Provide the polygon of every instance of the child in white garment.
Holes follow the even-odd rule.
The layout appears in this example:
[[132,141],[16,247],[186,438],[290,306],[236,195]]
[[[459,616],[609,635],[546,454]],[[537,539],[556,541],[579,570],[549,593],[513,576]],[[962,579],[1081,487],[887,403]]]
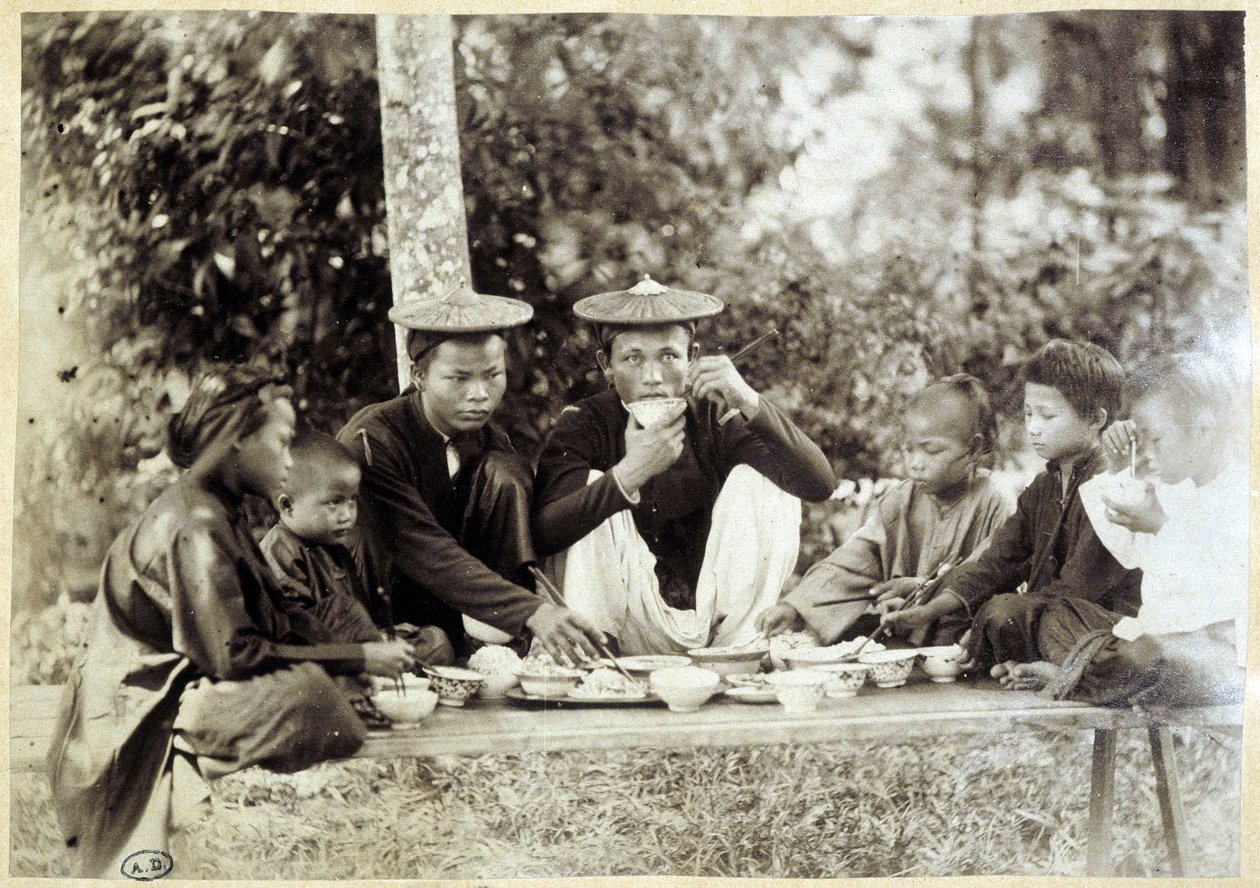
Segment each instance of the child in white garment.
[[1124,566],[1142,568],[1141,606],[1135,618],[1113,615],[1111,631],[1083,631],[1079,602],[1053,608],[1044,616],[1038,633],[1041,650],[1053,661],[1019,665],[1012,670],[1011,683],[1019,688],[1046,684],[1049,695],[1108,705],[1140,704],[1189,705],[1241,700],[1244,672],[1248,582],[1248,473],[1244,459],[1246,440],[1238,421],[1245,416],[1228,370],[1203,354],[1178,354],[1153,363],[1129,378],[1133,420],[1109,435],[1106,444],[1123,455],[1133,435],[1157,473],[1158,483],[1123,481],[1126,472],[1098,476],[1081,487],[1082,499],[1100,540]]

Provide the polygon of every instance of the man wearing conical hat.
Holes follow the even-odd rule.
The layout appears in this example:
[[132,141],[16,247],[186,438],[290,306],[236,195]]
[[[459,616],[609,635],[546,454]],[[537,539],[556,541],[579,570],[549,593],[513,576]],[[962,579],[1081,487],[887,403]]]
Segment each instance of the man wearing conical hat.
[[575,304],[575,314],[594,323],[599,347],[595,357],[612,388],[565,408],[541,454],[535,485],[534,540],[571,607],[617,641],[623,654],[674,653],[700,647],[744,644],[756,640],[755,616],[778,600],[782,585],[793,570],[799,547],[800,500],[821,501],[829,497],[837,484],[828,460],[782,411],[748,385],[727,355],[701,356],[694,338],[697,320],[719,313],[724,304],[713,296],[666,287],[647,279],[629,290],[588,297]]
[[554,656],[582,659],[597,655],[593,642],[603,638],[584,618],[541,599],[530,588],[528,568],[536,562],[529,523],[532,472],[491,417],[506,390],[505,332],[529,321],[533,308],[520,300],[478,294],[461,285],[441,298],[407,300],[393,307],[389,318],[407,331],[411,384],[397,398],[363,408],[340,431],[338,438],[358,456],[362,469],[361,498],[364,529],[391,569],[390,599],[394,621],[437,626],[449,635],[457,653],[468,653],[477,642],[509,643],[530,634]]

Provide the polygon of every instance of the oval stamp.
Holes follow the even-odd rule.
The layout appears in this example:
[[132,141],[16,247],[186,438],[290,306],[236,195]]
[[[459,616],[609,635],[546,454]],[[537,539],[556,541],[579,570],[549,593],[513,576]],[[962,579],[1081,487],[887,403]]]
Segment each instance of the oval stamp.
[[151,881],[163,878],[173,870],[173,859],[168,852],[156,850],[145,850],[136,852],[125,858],[121,866],[121,873],[128,878],[141,881]]

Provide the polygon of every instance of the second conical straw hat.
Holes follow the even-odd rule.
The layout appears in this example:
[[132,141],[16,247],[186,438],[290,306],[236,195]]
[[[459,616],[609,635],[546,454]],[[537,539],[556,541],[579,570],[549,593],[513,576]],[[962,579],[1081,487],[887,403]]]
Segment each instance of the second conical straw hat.
[[516,327],[525,324],[532,318],[534,310],[529,304],[513,298],[481,294],[474,291],[462,280],[442,297],[407,299],[394,305],[388,313],[389,321],[410,330],[455,334],[488,332]]
[[701,319],[720,313],[724,307],[723,301],[712,295],[665,286],[645,276],[644,280],[629,289],[593,295],[577,301],[573,310],[578,317],[594,323],[630,326],[665,324]]

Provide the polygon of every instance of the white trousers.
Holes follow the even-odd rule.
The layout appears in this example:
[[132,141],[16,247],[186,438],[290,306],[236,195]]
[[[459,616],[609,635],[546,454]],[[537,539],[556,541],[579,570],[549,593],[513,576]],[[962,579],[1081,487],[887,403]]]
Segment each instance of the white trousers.
[[[755,616],[779,600],[781,589],[795,566],[800,544],[801,502],[750,467],[741,464],[731,471],[716,500],[697,589],[695,609],[681,610],[669,606],[662,599],[654,569],[656,560],[637,530],[630,509],[616,513],[563,553],[547,559],[545,568],[561,590],[569,607],[618,639],[623,655],[681,652],[695,648],[746,644],[756,639]],[[588,483],[603,474],[592,470]]]

